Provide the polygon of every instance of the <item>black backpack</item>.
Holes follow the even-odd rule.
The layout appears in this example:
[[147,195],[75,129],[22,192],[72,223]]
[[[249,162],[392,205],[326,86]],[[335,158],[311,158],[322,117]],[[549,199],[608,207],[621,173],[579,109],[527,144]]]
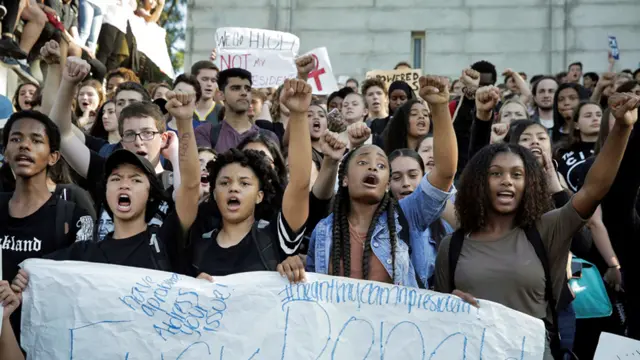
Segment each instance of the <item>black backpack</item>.
[[[524,227],[525,234],[532,246],[543,267],[545,275],[545,297],[551,309],[552,321],[551,325],[544,318],[545,327],[550,337],[550,345],[552,353],[555,359],[562,360],[569,356],[569,359],[578,359],[571,351],[565,349],[561,349],[558,328],[557,302],[553,295],[553,285],[551,279],[550,267],[547,253],[538,230],[535,226]],[[449,285],[452,290],[456,289],[455,282],[455,272],[464,241],[464,233],[461,228],[453,233],[450,241],[448,258],[449,262]]]
[[[72,226],[75,226],[73,218],[76,206],[76,203],[68,201],[62,198],[59,198],[56,206],[55,225],[54,234],[55,248],[58,249],[66,247],[69,243],[68,238],[68,233]],[[9,201],[12,197],[12,193],[2,193],[0,196],[0,221],[7,222],[9,215]]]

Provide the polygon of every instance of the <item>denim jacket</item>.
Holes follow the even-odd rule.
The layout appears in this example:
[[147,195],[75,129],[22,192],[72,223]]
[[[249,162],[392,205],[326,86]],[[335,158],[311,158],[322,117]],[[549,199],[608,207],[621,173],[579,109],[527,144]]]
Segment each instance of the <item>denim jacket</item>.
[[[424,234],[430,224],[440,217],[447,201],[455,192],[453,185],[449,192],[442,191],[431,185],[425,175],[417,189],[410,195],[403,199],[399,203],[409,225],[409,239],[397,239],[395,253],[395,271],[394,284],[413,287],[417,287],[416,274],[420,277],[424,285],[428,287],[428,268],[435,260],[434,246],[427,239]],[[334,214],[330,214],[327,218],[320,221],[312,233],[308,249],[306,271],[328,274],[332,242],[332,233]],[[392,261],[390,239],[387,223],[387,216],[385,211],[378,219],[372,234],[371,243],[372,252],[384,266],[389,276],[393,277],[394,272],[391,267]],[[401,226],[398,220],[399,216],[396,212],[396,233],[400,236]],[[411,260],[407,243],[411,245]]]

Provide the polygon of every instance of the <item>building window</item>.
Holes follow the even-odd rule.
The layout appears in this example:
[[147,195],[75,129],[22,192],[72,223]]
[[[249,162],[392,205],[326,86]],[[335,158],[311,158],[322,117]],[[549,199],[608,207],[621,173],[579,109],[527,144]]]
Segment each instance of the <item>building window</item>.
[[413,68],[419,69],[423,67],[425,35],[424,31],[420,32],[412,32],[411,38],[412,42],[412,48]]

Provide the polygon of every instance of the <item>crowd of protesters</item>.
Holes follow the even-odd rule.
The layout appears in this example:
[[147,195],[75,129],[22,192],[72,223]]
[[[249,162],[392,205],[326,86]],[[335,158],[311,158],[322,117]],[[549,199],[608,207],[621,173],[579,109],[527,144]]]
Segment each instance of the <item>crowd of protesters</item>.
[[[152,23],[159,20],[165,1],[37,0],[0,1],[2,62],[16,70],[23,80],[11,100],[0,96],[3,159],[0,174],[0,242],[2,261],[0,300],[4,306],[0,345],[0,359],[21,360],[31,350],[19,348],[20,304],[30,276],[18,264],[29,258],[84,261],[168,271],[210,281],[217,276],[256,271],[276,271],[293,282],[304,281],[306,271],[452,293],[477,306],[476,298],[490,300],[545,321],[548,337],[545,359],[591,359],[603,330],[640,340],[640,287],[635,287],[634,244],[640,235],[638,208],[640,134],[637,121],[640,104],[640,69],[615,72],[616,63],[611,57],[608,71],[583,73],[581,62],[570,63],[566,72],[531,76],[508,68],[499,74],[494,64],[483,60],[462,69],[457,80],[435,75],[421,76],[417,92],[402,80],[388,84],[376,79],[349,79],[340,90],[328,96],[314,96],[306,80],[315,63],[311,56],[296,59],[298,76],[273,89],[255,89],[249,71],[237,67],[220,71],[211,59],[202,59],[170,82],[151,82],[137,66],[145,61],[136,50],[124,14],[133,13]],[[579,281],[590,265],[604,285],[613,313],[589,318],[580,315],[572,281]],[[395,69],[411,67],[403,61]]]

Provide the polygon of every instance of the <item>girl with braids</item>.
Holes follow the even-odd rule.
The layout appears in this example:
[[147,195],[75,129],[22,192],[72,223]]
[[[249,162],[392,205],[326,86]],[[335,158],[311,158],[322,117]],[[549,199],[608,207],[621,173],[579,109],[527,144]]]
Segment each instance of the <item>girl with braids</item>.
[[[339,188],[334,200],[333,213],[319,223],[312,234],[307,257],[306,271],[377,281],[417,287],[419,282],[428,287],[428,275],[425,266],[418,266],[417,273],[413,264],[428,264],[431,259],[426,259],[425,242],[422,234],[440,215],[447,201],[453,193],[452,186],[457,164],[457,144],[448,107],[448,79],[431,76],[420,78],[420,96],[430,104],[433,116],[435,134],[436,166],[427,176],[423,177],[418,188],[411,194],[398,202],[387,192],[390,174],[388,156],[376,145],[363,145],[352,150],[343,158],[338,171]],[[289,257],[282,267],[292,267],[294,274],[302,274],[299,258]],[[293,281],[300,280],[295,275]]]
[[[263,151],[231,149],[228,153],[221,154],[208,167],[212,201],[199,209],[198,219],[191,232],[198,236],[192,240],[191,261],[193,275],[210,280],[212,276],[220,276],[251,271],[276,270],[276,266],[287,256],[295,254],[300,246],[309,212],[309,188],[311,161],[311,143],[306,115],[311,99],[311,87],[303,80],[287,80],[281,93],[280,103],[286,106],[291,114],[289,125],[292,132],[289,161],[291,176],[282,195],[283,184]],[[216,206],[220,219],[211,231],[205,232],[205,222],[215,216],[211,206]]]
[[[519,145],[501,143],[488,146],[479,151],[467,165],[461,177],[455,204],[461,227],[453,236],[444,239],[438,251],[436,263],[436,290],[457,295],[477,306],[474,296],[496,302],[546,321],[551,339],[557,339],[557,323],[555,303],[566,284],[566,269],[572,237],[585,225],[609,190],[619,166],[633,125],[637,120],[637,113],[633,110],[640,105],[640,99],[630,94],[617,94],[612,100],[612,108],[616,117],[616,122],[602,150],[590,171],[583,187],[565,206],[552,210],[546,178],[556,172],[551,161],[546,162],[543,170],[530,151]],[[558,342],[552,340],[554,354],[559,348]],[[551,351],[547,351],[544,359],[552,359]],[[454,249],[452,239],[456,240],[458,252]],[[458,259],[455,263],[449,264],[450,257]],[[542,267],[544,259],[549,267]]]
[[[412,194],[419,185],[421,179],[425,173],[425,167],[422,159],[416,151],[409,149],[399,149],[392,152],[389,156],[390,169],[391,173],[390,187],[390,191],[394,199],[399,201]],[[421,255],[416,257],[426,259],[430,262],[423,264],[413,263],[419,274],[425,271],[422,267],[426,267],[427,278],[429,279],[434,275],[435,261],[438,247],[441,241],[445,236],[453,231],[452,226],[441,218],[430,224],[426,231],[421,234],[414,234],[416,238],[422,236],[425,242],[425,255]]]

